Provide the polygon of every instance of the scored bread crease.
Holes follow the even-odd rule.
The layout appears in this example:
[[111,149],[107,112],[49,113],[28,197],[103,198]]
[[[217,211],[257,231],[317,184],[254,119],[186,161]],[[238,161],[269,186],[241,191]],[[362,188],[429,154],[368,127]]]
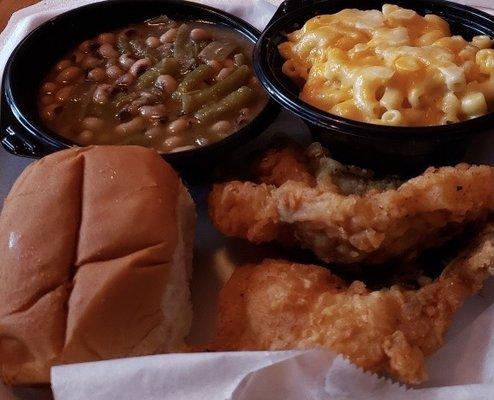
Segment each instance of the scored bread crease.
[[[0,372],[7,382],[26,381],[33,383],[49,378],[48,371],[43,365],[49,364],[55,360],[63,345],[65,312],[64,307],[68,294],[67,284],[77,231],[78,217],[76,208],[80,197],[80,167],[81,159],[76,155],[69,153],[53,155],[51,165],[44,162],[35,163],[28,167],[13,187],[0,216],[0,283]],[[32,321],[37,329],[29,329],[26,321]],[[12,313],[13,310],[23,310],[23,313]],[[22,194],[35,192],[36,196]]]
[[[80,175],[78,203],[75,207],[78,211],[76,227],[76,232],[74,241],[73,256],[70,264],[69,265],[69,271],[66,282],[67,292],[67,300],[64,308],[65,314],[65,318],[63,319],[64,327],[64,331],[63,341],[64,347],[67,340],[67,325],[69,310],[68,305],[73,288],[74,280],[77,270],[76,262],[78,258],[78,251],[80,239],[83,216],[84,189],[85,175],[85,164],[84,151],[82,151],[77,153],[77,158],[80,159]],[[50,362],[57,363],[56,358]],[[61,351],[63,353],[63,347]]]
[[104,358],[105,357],[96,350],[96,349],[89,345],[89,343],[83,338],[82,338],[80,343],[89,354],[91,354],[93,360],[103,360]]
[[118,257],[114,258],[103,258],[95,260],[77,266],[76,265],[77,269],[84,266],[88,266],[92,264],[107,263],[111,264],[112,261],[126,259],[131,259],[134,257],[140,257],[143,255],[147,255],[146,260],[144,264],[136,264],[132,267],[139,268],[143,268],[157,266],[165,264],[172,262],[172,258],[167,257],[163,257],[160,250],[167,245],[164,241],[159,243],[147,245],[143,248],[135,249],[131,249],[128,253],[122,252]]
[[[175,243],[175,252],[180,246],[180,215],[177,211],[180,183],[175,181],[173,203],[169,204],[171,216],[176,222],[176,226],[171,233],[172,237],[153,235],[149,238],[140,236],[137,240],[130,240],[124,235],[120,240],[129,245],[118,248],[107,247],[101,250],[91,242],[92,253],[88,253],[85,249],[78,256],[79,268],[74,282],[76,288],[84,280],[99,276],[98,281],[91,289],[97,293],[112,293],[113,302],[125,304],[128,315],[116,317],[107,306],[100,304],[98,295],[93,296],[93,301],[88,301],[80,294],[72,292],[68,307],[77,310],[78,319],[68,318],[74,321],[70,326],[68,339],[66,343],[63,356],[73,360],[85,361],[86,356],[77,350],[78,337],[95,328],[88,328],[107,318],[120,328],[114,330],[112,340],[105,340],[100,337],[109,334],[102,331],[85,339],[86,343],[97,342],[99,346],[104,344],[100,352],[105,359],[109,357],[115,342],[121,346],[127,356],[142,355],[155,352],[157,347],[164,346],[163,341],[169,340],[173,330],[166,332],[165,326],[173,321],[166,321],[166,313],[171,312],[169,305],[161,309],[161,313],[157,312],[156,306],[159,302],[160,294],[166,291],[174,273],[183,267],[174,263],[172,252],[168,251],[171,241]],[[105,167],[111,178],[104,189],[96,192],[90,187],[85,191],[87,198],[94,202],[110,193],[115,203],[112,207],[106,209],[106,213],[120,215],[118,208],[121,204],[132,204],[137,195],[149,198],[162,191],[157,181],[135,177],[135,186],[126,186],[122,189],[117,188],[115,194],[111,188],[119,178],[113,166],[107,164]],[[126,279],[132,275],[133,285],[125,291],[140,293],[140,300],[134,301],[121,297],[120,289]],[[87,240],[92,237],[91,230],[100,238],[101,234],[88,220],[83,220],[90,233],[86,232]],[[131,213],[140,219],[143,214],[127,207],[127,218],[132,219]],[[89,220],[101,217],[100,213],[88,216]],[[177,336],[170,347],[176,346],[179,340]],[[142,320],[142,313],[152,316]],[[158,238],[159,242],[154,242],[152,236]],[[188,280],[184,280],[180,285],[186,285]],[[78,291],[82,293],[88,289],[83,288]],[[147,218],[156,218],[149,213]],[[158,196],[158,203],[164,202]],[[98,319],[96,312],[102,315]],[[144,169],[151,168],[145,165]]]
[[31,299],[20,307],[7,313],[2,317],[7,317],[16,314],[21,314],[27,312],[46,296],[53,292],[54,292],[61,288],[67,288],[67,283],[63,283],[61,284],[57,284],[41,289],[33,295]]

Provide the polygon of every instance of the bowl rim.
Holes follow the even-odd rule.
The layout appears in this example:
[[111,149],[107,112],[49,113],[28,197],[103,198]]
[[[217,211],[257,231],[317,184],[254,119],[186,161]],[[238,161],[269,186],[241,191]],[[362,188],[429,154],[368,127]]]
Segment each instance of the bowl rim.
[[[278,76],[282,74],[281,70],[275,73],[269,62],[268,52],[268,45],[274,35],[286,30],[286,26],[295,19],[300,19],[300,14],[308,14],[316,4],[324,4],[324,1],[316,0],[303,1],[301,5],[296,8],[290,6],[291,0],[286,0],[279,7],[276,13],[262,33],[255,46],[253,65],[262,84],[273,99],[299,117],[308,122],[319,127],[357,137],[400,141],[413,139],[427,141],[443,139],[458,140],[467,135],[478,134],[494,125],[494,111],[475,118],[446,125],[436,125],[415,127],[382,125],[359,121],[335,115],[317,108],[303,101],[296,95],[279,82]],[[421,3],[424,7],[431,6],[443,9],[446,13],[454,11],[466,14],[466,17],[474,15],[488,21],[493,25],[490,29],[494,30],[494,16],[475,8],[445,0],[413,0],[412,3]],[[345,9],[345,0],[332,0],[327,6],[342,10]],[[398,0],[393,3],[409,3],[405,0]],[[385,0],[378,0],[384,4],[388,2]],[[363,2],[362,9],[368,9]]]
[[[42,141],[53,149],[57,150],[80,145],[60,135],[45,125],[32,120],[26,116],[26,110],[18,104],[16,99],[19,95],[12,86],[13,65],[16,61],[19,53],[24,47],[36,42],[37,37],[47,26],[51,26],[67,19],[74,18],[83,10],[91,10],[95,12],[102,7],[122,7],[126,4],[161,3],[173,6],[178,5],[185,7],[207,12],[203,19],[183,16],[183,20],[207,22],[214,15],[221,19],[224,23],[237,31],[244,37],[255,45],[261,33],[259,30],[246,21],[225,11],[200,3],[183,0],[107,0],[88,4],[68,10],[55,16],[44,22],[31,31],[19,42],[10,55],[5,66],[2,78],[2,96],[6,100],[0,104],[1,108],[8,107],[10,112],[15,119],[30,136],[34,136],[36,140]],[[157,151],[163,156],[172,161],[192,157],[201,157],[226,145],[242,136],[246,135],[255,123],[262,119],[268,119],[277,115],[278,105],[268,96],[267,102],[258,114],[247,124],[225,138],[202,147],[182,151],[165,153]],[[39,87],[33,92],[38,96]],[[5,136],[4,131],[0,135]]]

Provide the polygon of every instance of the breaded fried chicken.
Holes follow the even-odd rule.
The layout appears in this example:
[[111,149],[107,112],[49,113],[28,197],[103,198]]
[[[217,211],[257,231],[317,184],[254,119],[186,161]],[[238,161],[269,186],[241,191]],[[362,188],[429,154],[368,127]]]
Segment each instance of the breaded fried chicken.
[[424,357],[434,352],[442,345],[444,336],[454,314],[468,297],[477,292],[494,268],[494,223],[486,226],[474,242],[450,262],[439,278],[417,290],[407,290],[397,286],[376,291],[369,291],[363,282],[356,281],[349,285],[323,268],[311,265],[301,265],[279,260],[266,260],[258,265],[237,268],[229,281],[220,292],[218,333],[213,349],[222,351],[241,350],[284,350],[288,349],[329,348],[346,356],[354,363],[367,370],[390,374],[407,384],[418,384],[427,379]]
[[[305,153],[294,148],[270,151],[254,170],[258,171],[259,183],[236,181],[215,185],[209,197],[209,214],[214,225],[225,235],[243,238],[255,243],[275,241],[290,243],[298,242],[300,246],[310,249],[324,262],[377,264],[398,257],[413,258],[420,250],[441,245],[466,224],[484,219],[488,213],[494,210],[494,167],[460,164],[455,167],[430,168],[421,175],[403,183],[395,178],[380,180],[373,179],[372,172],[354,167],[345,166],[330,158],[320,145],[313,143]],[[283,168],[288,172],[283,175]]]
[[291,180],[303,183],[311,187],[316,186],[316,180],[312,173],[310,166],[308,163],[309,159],[299,146],[292,142],[288,142],[268,149],[264,155],[253,165],[252,170],[253,175],[256,176],[256,182],[260,183],[264,183],[268,185],[280,186],[287,181]]

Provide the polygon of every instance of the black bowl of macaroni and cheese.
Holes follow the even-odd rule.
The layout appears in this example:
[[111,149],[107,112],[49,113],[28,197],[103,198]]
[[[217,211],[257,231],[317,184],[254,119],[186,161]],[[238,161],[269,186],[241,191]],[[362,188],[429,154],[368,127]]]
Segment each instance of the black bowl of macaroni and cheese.
[[4,147],[16,154],[37,157],[74,145],[137,145],[154,148],[175,165],[195,163],[205,160],[214,161],[235,147],[262,132],[276,114],[277,107],[269,98],[253,72],[252,51],[259,32],[246,22],[224,12],[198,4],[172,0],[119,0],[87,5],[60,15],[42,25],[26,37],[14,51],[6,67],[3,79],[1,123]]
[[254,64],[261,82],[276,101],[306,121],[310,126],[315,139],[327,145],[337,159],[387,173],[414,173],[432,165],[454,164],[468,156],[470,161],[483,161],[480,154],[494,134],[494,16],[469,7],[449,2],[420,0],[387,2],[379,0],[360,1],[354,0],[308,1],[301,5],[289,0],[282,4],[257,43],[254,54]]

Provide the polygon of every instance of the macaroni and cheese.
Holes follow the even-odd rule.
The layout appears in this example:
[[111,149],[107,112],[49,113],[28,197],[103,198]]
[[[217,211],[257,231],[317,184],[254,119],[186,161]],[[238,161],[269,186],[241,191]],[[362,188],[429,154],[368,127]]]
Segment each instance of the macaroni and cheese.
[[494,110],[494,51],[491,38],[484,36],[475,36],[470,43],[460,36],[451,36],[449,24],[437,15],[429,14],[422,17],[412,10],[401,8],[395,5],[385,4],[382,11],[347,9],[331,15],[321,15],[308,20],[302,28],[288,35],[288,41],[279,45],[279,50],[284,59],[283,72],[296,80],[301,80],[305,83],[299,97],[304,101],[322,110],[347,118],[371,123],[400,126],[424,126],[448,124],[480,116]]

